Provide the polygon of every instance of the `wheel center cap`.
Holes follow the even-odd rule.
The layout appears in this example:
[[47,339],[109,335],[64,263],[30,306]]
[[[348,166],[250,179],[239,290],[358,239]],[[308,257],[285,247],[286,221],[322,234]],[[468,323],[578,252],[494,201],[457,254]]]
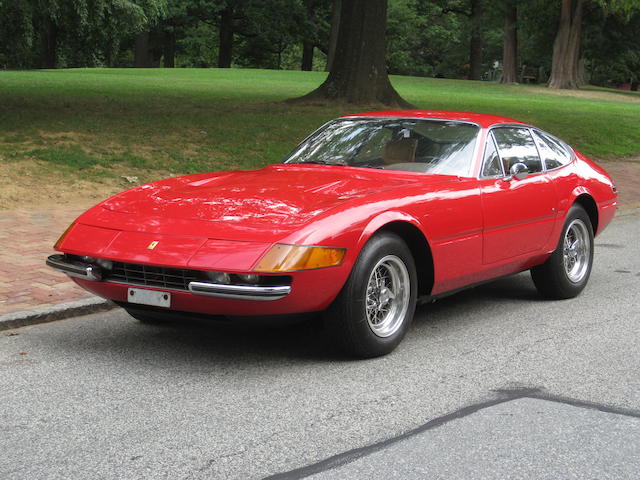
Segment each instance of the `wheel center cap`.
[[381,305],[385,305],[392,299],[392,295],[389,289],[385,287],[384,287],[380,289],[379,296],[379,300]]

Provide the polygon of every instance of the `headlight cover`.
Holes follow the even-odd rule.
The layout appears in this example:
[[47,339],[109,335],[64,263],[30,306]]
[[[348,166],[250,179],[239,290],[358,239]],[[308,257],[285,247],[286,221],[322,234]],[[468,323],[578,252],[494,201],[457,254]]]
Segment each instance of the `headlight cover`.
[[53,248],[55,249],[53,250],[59,250],[61,245],[65,238],[74,226],[76,222],[72,222],[67,228],[55,243]]
[[276,244],[265,254],[254,269],[254,271],[261,272],[287,272],[311,269],[323,268],[341,265],[346,253],[346,248]]

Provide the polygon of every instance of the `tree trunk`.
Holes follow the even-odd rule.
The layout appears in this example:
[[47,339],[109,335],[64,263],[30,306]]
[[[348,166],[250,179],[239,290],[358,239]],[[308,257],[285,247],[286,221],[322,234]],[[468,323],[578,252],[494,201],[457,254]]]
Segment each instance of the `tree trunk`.
[[221,68],[230,68],[232,63],[233,45],[234,29],[233,20],[234,12],[233,7],[227,5],[220,15],[219,32],[219,44],[218,67]]
[[470,18],[471,24],[470,47],[470,58],[469,79],[474,80],[480,80],[482,73],[482,56],[484,39],[483,36],[483,15],[482,0],[471,0],[471,13]]
[[326,66],[324,71],[330,72],[333,65],[337,43],[340,23],[341,4],[341,0],[333,0],[330,35]]
[[578,76],[578,66],[580,57],[582,30],[582,22],[583,0],[562,0],[561,16],[558,30],[554,44],[551,74],[548,85],[549,88],[563,89],[577,89],[579,85]]
[[58,28],[54,21],[48,16],[46,16],[43,21],[42,25],[41,40],[41,48],[40,67],[46,69],[52,69],[57,67],[57,40]]
[[175,68],[176,39],[175,32],[166,32],[164,37],[163,54],[163,66],[166,68]]
[[142,32],[137,35],[135,40],[134,59],[134,68],[147,68],[150,66],[149,41],[149,32]]
[[517,8],[515,2],[508,0],[505,9],[505,20],[503,40],[503,74],[500,83],[515,83],[518,81],[517,70]]
[[338,38],[333,66],[325,82],[313,92],[296,100],[303,102],[328,101],[343,102],[364,105],[382,104],[390,106],[408,107],[410,105],[400,97],[391,84],[387,74],[385,60],[386,46],[385,33],[387,14],[387,0],[342,0]]
[[303,47],[301,67],[301,71],[311,71],[313,68],[314,44],[311,42],[303,42]]

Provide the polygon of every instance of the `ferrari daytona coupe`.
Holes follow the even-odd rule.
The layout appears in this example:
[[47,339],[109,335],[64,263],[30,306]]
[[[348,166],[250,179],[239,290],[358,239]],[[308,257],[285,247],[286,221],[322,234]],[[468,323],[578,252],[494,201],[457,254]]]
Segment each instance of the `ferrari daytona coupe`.
[[498,277],[528,270],[539,293],[548,298],[563,299],[579,295],[590,277],[596,236],[612,221],[618,200],[615,184],[602,168],[552,135],[530,125],[494,115],[439,111],[385,111],[354,114],[329,122],[300,143],[282,163],[255,170],[195,174],[141,185],[106,200],[81,215],[61,236],[46,263],[70,276],[79,286],[121,305],[134,317],[147,323],[169,315],[277,316],[322,311],[327,332],[346,352],[363,358],[387,354],[398,345],[410,325],[418,299],[433,299]]

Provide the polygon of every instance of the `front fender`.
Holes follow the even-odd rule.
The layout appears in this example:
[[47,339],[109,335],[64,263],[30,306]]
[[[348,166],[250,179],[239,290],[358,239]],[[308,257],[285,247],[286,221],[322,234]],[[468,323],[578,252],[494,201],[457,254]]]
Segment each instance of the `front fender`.
[[424,233],[425,233],[419,221],[414,217],[406,213],[398,211],[386,211],[369,220],[369,221],[362,231],[357,243],[358,250],[361,250],[366,243],[371,237],[376,232],[390,223],[399,221],[411,224]]

